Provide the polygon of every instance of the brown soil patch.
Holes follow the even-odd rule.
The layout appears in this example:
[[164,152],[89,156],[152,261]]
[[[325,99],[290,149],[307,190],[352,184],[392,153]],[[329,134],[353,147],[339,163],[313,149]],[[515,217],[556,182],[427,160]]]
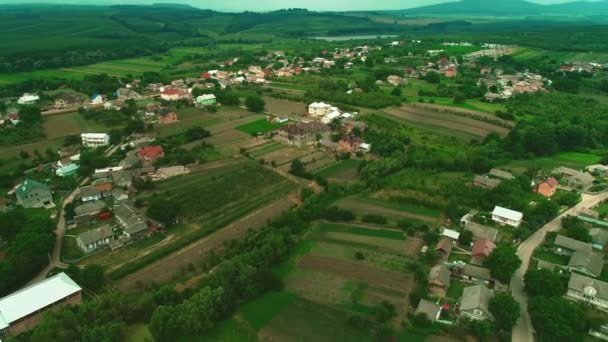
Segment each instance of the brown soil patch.
[[406,297],[413,284],[413,277],[410,275],[391,271],[383,270],[353,262],[331,258],[308,255],[299,260],[298,267],[311,270],[328,273],[341,277],[357,280],[366,283],[372,287],[401,294]]
[[277,99],[270,97],[265,97],[264,99],[266,103],[266,112],[271,113],[277,115],[283,115],[281,116],[292,114],[305,115],[307,111],[305,104],[300,102],[294,102],[285,100]]
[[424,240],[423,240],[419,238],[412,237],[408,237],[406,241],[405,254],[406,256],[414,258],[418,257],[419,254],[421,249],[424,245]]

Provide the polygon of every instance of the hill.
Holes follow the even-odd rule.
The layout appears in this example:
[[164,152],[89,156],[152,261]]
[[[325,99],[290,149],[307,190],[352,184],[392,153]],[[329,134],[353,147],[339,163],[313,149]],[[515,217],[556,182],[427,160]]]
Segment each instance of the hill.
[[546,5],[538,4],[522,0],[505,0],[497,1],[475,0],[464,0],[457,2],[453,2],[420,7],[396,12],[402,15],[422,15],[455,16],[523,16],[556,15],[597,16],[608,15],[608,1],[595,2],[579,1],[553,5]]

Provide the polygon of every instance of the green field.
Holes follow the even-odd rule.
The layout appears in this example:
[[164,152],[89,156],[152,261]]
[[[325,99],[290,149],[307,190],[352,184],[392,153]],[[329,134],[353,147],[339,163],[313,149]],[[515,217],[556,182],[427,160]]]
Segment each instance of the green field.
[[360,160],[349,159],[338,163],[329,167],[316,172],[316,175],[329,179],[334,178],[349,180],[354,179],[358,177],[358,169],[361,164]]
[[554,156],[537,158],[528,160],[515,160],[508,163],[504,168],[511,169],[517,173],[521,173],[530,168],[538,168],[553,169],[562,166],[568,167],[581,170],[587,166],[595,164],[598,164],[602,157],[601,156],[587,153],[561,152]]
[[281,127],[283,124],[274,123],[270,122],[265,119],[261,119],[235,128],[240,131],[251,135],[255,135],[268,132],[273,131]]

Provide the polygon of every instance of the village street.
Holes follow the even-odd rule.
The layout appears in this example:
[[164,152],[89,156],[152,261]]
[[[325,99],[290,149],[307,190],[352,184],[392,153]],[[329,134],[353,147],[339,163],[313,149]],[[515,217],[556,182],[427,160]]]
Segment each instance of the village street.
[[524,276],[528,269],[530,260],[535,249],[542,244],[547,233],[557,231],[561,228],[561,219],[566,216],[578,214],[583,208],[591,208],[608,198],[608,193],[603,193],[596,195],[592,195],[582,194],[582,200],[579,204],[563,213],[532,234],[529,238],[519,245],[517,254],[522,261],[521,267],[517,270],[512,279],[510,287],[512,295],[520,304],[521,310],[521,314],[517,323],[512,332],[512,342],[529,342],[534,340],[533,337],[534,330],[527,309],[527,304],[528,298],[524,290]]

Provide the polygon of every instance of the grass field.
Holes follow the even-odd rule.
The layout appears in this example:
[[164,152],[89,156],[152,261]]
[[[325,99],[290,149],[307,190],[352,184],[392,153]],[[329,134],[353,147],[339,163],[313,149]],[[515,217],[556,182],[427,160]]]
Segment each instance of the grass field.
[[153,338],[146,324],[134,324],[129,326],[126,330],[126,334],[123,339],[127,342],[138,342],[153,341]]
[[261,119],[256,121],[243,125],[236,127],[236,129],[247,134],[251,135],[255,135],[268,132],[273,131],[281,127],[283,124],[274,123],[270,122],[265,119]]
[[349,159],[338,163],[329,167],[322,169],[315,174],[317,175],[326,178],[329,180],[342,181],[350,181],[358,179],[358,169],[361,164],[360,160]]
[[382,201],[372,200],[362,197],[357,196],[353,197],[349,197],[341,200],[336,203],[338,207],[349,210],[360,216],[368,214],[379,215],[383,216],[393,223],[396,223],[403,219],[411,219],[427,223],[434,224],[439,221],[437,211],[426,208],[414,206],[400,205],[397,207],[395,204]]
[[554,156],[538,158],[527,160],[513,160],[504,167],[510,169],[517,173],[522,173],[529,168],[538,168],[551,169],[563,166],[581,170],[587,166],[599,163],[602,157],[594,154],[569,152],[562,152]]

